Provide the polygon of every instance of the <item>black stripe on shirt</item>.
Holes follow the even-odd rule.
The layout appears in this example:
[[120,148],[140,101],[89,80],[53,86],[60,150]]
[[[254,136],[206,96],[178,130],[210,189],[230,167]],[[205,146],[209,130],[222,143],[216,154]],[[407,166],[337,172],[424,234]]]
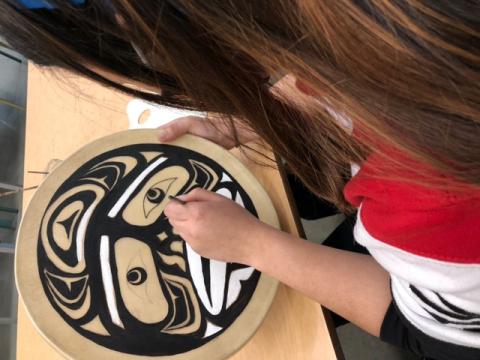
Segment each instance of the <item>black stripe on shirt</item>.
[[[408,286],[412,292],[422,303],[422,308],[428,313],[436,320],[440,323],[445,324],[457,325],[461,325],[464,330],[474,330],[472,331],[480,330],[480,315],[472,313],[470,313],[452,305],[452,306],[457,308],[454,310],[449,307],[452,311],[447,310],[441,307],[425,296],[419,289],[412,285]],[[454,321],[440,315],[447,316],[456,320]],[[439,314],[434,313],[429,309],[432,309],[439,313]],[[435,293],[438,297],[441,295]],[[456,309],[460,310],[461,311],[457,311]],[[446,301],[445,299],[442,300]]]

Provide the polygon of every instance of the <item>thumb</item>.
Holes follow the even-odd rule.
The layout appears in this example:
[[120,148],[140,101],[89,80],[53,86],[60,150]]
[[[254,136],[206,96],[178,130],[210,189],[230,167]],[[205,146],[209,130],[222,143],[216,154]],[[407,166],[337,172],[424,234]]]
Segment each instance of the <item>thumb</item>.
[[188,202],[197,201],[197,202],[202,201],[217,201],[224,198],[222,196],[210,191],[206,190],[202,188],[196,188],[189,192],[189,193],[178,196],[178,198],[184,201]]

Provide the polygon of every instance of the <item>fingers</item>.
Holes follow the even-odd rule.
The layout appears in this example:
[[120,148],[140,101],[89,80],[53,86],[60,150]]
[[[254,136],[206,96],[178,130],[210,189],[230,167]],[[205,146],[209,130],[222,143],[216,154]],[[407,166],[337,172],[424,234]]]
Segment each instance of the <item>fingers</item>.
[[157,136],[160,142],[165,142],[172,141],[185,134],[188,133],[207,139],[219,145],[228,149],[233,147],[236,144],[229,137],[222,133],[206,119],[195,116],[189,116],[178,118],[169,123],[159,127],[157,130]]
[[189,218],[188,214],[189,210],[188,204],[184,205],[180,203],[173,200],[171,200],[166,206],[164,210],[164,214],[167,216],[170,221],[177,221],[175,222],[181,221],[185,221]]
[[187,225],[186,226],[185,222],[180,221],[176,221],[169,218],[169,221],[171,225],[175,230],[177,234],[181,236],[185,233]]
[[213,201],[224,200],[225,198],[219,195],[201,188],[195,188],[189,193],[177,196],[177,199],[187,202],[183,204],[174,199],[170,200],[167,204],[164,211],[165,215],[170,219],[176,221],[186,221],[194,217],[196,213],[204,206],[198,203],[203,202]]
[[189,192],[189,193],[178,196],[179,199],[187,202],[214,201],[225,199],[224,197],[213,192],[206,190],[202,188],[196,188]]
[[157,129],[157,134],[159,141],[165,142],[174,140],[179,137],[189,132],[189,131],[197,120],[198,122],[200,118],[192,116],[185,117],[179,118],[171,122],[162,126]]

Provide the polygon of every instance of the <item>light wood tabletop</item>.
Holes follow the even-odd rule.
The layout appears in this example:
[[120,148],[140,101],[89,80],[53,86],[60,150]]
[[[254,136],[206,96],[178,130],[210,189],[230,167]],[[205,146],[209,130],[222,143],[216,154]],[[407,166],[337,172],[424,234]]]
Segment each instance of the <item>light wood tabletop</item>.
[[[54,159],[64,159],[84,145],[96,139],[128,128],[128,122],[125,110],[130,98],[82,78],[66,73],[59,73],[53,75],[30,64],[28,78],[27,112],[24,187],[30,187],[40,184],[44,178],[38,173],[46,170]],[[341,359],[342,355],[335,332],[327,324],[325,311],[321,306],[287,286],[280,285],[270,311],[259,329],[249,342],[231,358],[236,360],[259,359],[266,360]],[[242,160],[264,186],[274,203],[283,230],[296,235],[303,235],[290,205],[288,191],[285,187],[280,171],[272,167],[261,166],[251,156],[247,157],[238,151],[234,154]],[[29,318],[20,298],[18,310],[17,355],[18,360],[53,360],[62,358],[41,336]],[[27,206],[35,190],[24,193],[24,210]]]

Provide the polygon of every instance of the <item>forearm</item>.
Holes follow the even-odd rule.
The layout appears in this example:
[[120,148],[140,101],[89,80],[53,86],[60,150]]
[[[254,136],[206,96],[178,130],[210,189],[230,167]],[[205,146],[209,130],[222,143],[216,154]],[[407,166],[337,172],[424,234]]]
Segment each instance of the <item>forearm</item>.
[[391,300],[388,273],[370,256],[340,250],[312,243],[292,236],[266,226],[261,232],[259,241],[255,242],[260,246],[250,260],[253,266],[303,293],[372,334],[378,336],[385,313]]

